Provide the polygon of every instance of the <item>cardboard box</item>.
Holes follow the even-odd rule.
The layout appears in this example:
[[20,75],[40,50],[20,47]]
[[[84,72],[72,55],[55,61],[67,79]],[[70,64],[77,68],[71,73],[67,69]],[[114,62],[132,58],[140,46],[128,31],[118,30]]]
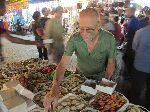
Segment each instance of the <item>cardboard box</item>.
[[19,81],[10,81],[4,84],[3,85],[3,91],[0,91],[0,112],[28,112],[32,110],[38,106],[31,100],[34,98],[35,94],[33,94],[33,93],[22,86]]
[[27,112],[27,105],[25,100],[18,94],[17,93],[14,89],[7,89],[9,90],[5,90],[0,92],[0,96],[2,100],[0,102],[0,110],[1,110],[0,112]]
[[[4,84],[3,85],[3,90],[7,90],[13,88],[21,95],[22,95],[32,100],[33,100],[33,99],[35,95],[35,94],[30,91],[22,86],[19,81],[10,81]],[[1,98],[0,97],[0,99],[1,99]]]
[[17,93],[15,89],[8,89],[10,90],[6,90],[0,91],[0,101],[2,102],[7,100],[15,96],[16,96]]
[[81,85],[81,90],[87,93],[94,95],[96,95],[97,91],[98,90],[94,89],[91,87],[83,85]]
[[93,80],[86,80],[82,86],[81,84],[81,90],[87,93],[94,95],[96,95],[97,92],[96,87],[96,82]]

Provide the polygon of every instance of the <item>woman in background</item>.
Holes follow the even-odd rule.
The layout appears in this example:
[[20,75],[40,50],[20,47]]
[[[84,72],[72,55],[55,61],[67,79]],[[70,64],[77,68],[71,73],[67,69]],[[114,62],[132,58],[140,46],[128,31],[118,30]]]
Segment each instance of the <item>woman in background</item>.
[[[32,27],[33,33],[35,37],[35,40],[43,42],[41,41],[43,41],[42,36],[44,35],[43,28],[40,24],[39,21],[41,17],[41,15],[39,11],[35,11],[37,12],[34,12],[33,16],[34,22],[33,20]],[[47,60],[48,59],[47,54],[47,50],[44,46],[42,47],[38,46],[37,48],[39,53],[39,58],[42,59]]]

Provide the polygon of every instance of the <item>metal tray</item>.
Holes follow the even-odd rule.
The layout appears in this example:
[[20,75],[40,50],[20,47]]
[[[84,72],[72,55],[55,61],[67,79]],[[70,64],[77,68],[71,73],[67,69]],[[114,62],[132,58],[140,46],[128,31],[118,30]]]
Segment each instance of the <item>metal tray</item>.
[[131,108],[134,106],[141,109],[142,111],[143,112],[150,112],[150,111],[143,107],[138,105],[133,105],[135,104],[130,103],[127,108],[124,112],[127,112],[128,108],[132,107]]

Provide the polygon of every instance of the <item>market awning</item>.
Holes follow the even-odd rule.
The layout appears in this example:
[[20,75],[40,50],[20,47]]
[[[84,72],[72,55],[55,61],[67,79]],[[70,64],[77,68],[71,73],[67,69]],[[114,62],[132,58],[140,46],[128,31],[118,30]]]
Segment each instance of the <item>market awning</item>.
[[27,2],[29,0],[6,0],[8,4],[10,4],[20,2]]
[[57,1],[55,0],[29,0],[29,3],[35,3],[44,2],[53,1]]
[[8,4],[7,7],[8,11],[16,10],[23,9],[27,9],[28,7],[28,0],[8,0]]

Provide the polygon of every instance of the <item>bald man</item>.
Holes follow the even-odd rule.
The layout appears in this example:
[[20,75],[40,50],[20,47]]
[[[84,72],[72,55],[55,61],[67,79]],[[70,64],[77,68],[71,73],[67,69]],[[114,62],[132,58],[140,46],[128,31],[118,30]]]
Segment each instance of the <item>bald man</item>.
[[[56,72],[56,76],[53,80],[53,85],[50,92],[46,95],[44,102],[45,109],[47,112],[49,108],[54,108],[57,102],[58,96],[60,92],[59,91],[59,87],[64,74],[66,68],[70,59],[70,58],[75,51],[75,55],[76,53],[78,64],[77,69],[77,73],[85,75],[85,77],[90,78],[88,79],[100,80],[104,77],[108,79],[109,80],[114,72],[115,64],[116,49],[115,46],[115,40],[112,34],[104,30],[100,29],[99,23],[99,19],[98,14],[96,10],[91,8],[88,8],[80,12],[79,19],[79,32],[76,33],[71,36],[69,41],[68,42],[63,56],[57,68]],[[108,61],[107,66],[105,74],[104,75],[105,67],[105,63],[107,59]]]

